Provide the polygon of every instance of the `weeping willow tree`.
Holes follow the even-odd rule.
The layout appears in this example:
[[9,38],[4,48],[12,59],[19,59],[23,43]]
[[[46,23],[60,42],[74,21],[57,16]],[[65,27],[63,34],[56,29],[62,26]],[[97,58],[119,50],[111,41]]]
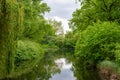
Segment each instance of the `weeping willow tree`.
[[0,0],[0,78],[3,78],[7,76],[13,72],[14,72],[14,55],[16,51],[17,36],[18,36],[21,25],[22,26],[21,22],[22,24],[22,8],[18,2],[16,1],[18,0]]

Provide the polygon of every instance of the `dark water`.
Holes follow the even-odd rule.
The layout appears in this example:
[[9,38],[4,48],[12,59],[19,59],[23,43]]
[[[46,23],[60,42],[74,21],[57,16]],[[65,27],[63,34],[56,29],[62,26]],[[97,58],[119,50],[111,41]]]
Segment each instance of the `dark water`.
[[32,69],[26,73],[21,75],[22,76],[17,76],[13,78],[9,79],[5,79],[8,80],[101,80],[97,77],[96,72],[97,71],[87,70],[89,71],[85,70],[85,72],[79,65],[81,64],[78,62],[76,62],[75,57],[72,55],[75,54],[71,51],[72,52],[62,52],[58,51],[60,52],[50,53],[46,53],[43,58],[39,61],[39,63],[35,65],[33,69]]

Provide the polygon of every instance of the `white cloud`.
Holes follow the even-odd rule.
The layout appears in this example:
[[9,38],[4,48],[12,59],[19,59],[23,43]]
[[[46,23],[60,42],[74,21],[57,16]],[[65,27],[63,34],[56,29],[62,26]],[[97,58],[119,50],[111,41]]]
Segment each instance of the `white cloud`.
[[43,0],[48,2],[51,3],[55,3],[64,4],[68,4],[68,1],[70,3],[74,2],[75,4],[75,0]]
[[46,2],[51,9],[50,13],[48,13],[44,16],[47,18],[51,18],[62,22],[64,30],[65,33],[67,30],[70,30],[68,25],[68,21],[71,17],[72,19],[72,13],[77,9],[75,8],[79,8],[80,7],[79,3],[77,4],[76,5],[75,0],[44,0],[44,2]]
[[44,0],[44,2],[46,2],[51,9],[50,13],[47,13],[46,15],[47,17],[58,16],[63,18],[70,19],[72,16],[73,11],[75,11],[77,7],[78,9],[80,5],[78,4],[80,3],[76,4],[75,1],[76,0]]

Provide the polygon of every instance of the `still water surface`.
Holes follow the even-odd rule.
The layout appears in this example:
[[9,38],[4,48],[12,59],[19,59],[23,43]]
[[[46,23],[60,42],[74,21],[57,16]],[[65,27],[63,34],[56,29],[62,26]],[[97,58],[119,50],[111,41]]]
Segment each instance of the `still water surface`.
[[75,53],[70,52],[66,52],[52,53],[48,52],[50,53],[46,53],[44,56],[33,69],[26,73],[11,79],[7,79],[10,80],[100,80],[96,73],[97,72],[89,69],[85,70],[87,69],[84,70],[84,68],[83,70],[84,66],[80,66],[80,65],[79,61],[76,61],[73,55]]
[[59,73],[57,73],[53,75],[52,76],[50,79],[51,80],[76,80],[76,77],[75,79],[74,74],[72,70],[71,71],[72,67],[72,63],[67,63],[67,62],[66,58],[60,58],[56,60],[55,59],[55,64],[56,64],[59,69],[60,67],[61,72]]

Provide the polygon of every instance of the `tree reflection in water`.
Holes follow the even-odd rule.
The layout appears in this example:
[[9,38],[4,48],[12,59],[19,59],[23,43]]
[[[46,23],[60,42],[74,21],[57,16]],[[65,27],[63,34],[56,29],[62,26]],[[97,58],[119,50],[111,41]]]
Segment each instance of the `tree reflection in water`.
[[59,73],[60,71],[60,69],[55,66],[54,59],[55,59],[53,55],[49,53],[50,54],[46,53],[42,59],[43,60],[38,61],[40,62],[35,66],[34,67],[32,70],[27,73],[20,76],[16,78],[11,79],[14,80],[49,80],[49,77],[50,79],[52,75],[56,73]]
[[[101,80],[98,73],[97,69],[94,67],[89,67],[91,66],[87,67],[86,67],[82,65],[82,61],[76,60],[75,62],[74,60],[73,66],[73,70],[74,74],[77,78],[77,80]],[[80,65],[80,63],[81,63],[81,64]]]
[[[63,70],[65,69],[61,69],[65,63],[64,62],[60,63],[62,65],[55,64],[56,62],[55,60],[62,58],[66,59],[66,64],[69,63],[73,62],[72,63],[72,69],[70,70],[68,71],[69,72],[70,71],[72,74],[74,72],[73,78],[70,79],[73,80],[100,80],[99,75],[98,77],[97,71],[93,71],[96,69],[88,69],[83,66],[79,63],[83,62],[75,59],[77,58],[74,57],[74,52],[72,51],[57,51],[59,52],[50,53],[50,52],[45,54],[43,58],[39,62],[32,70],[25,74],[23,74],[23,75],[16,78],[10,79],[13,80],[58,80],[58,78],[61,78],[59,79],[64,79],[65,76],[67,77],[69,76],[65,75],[64,74],[63,72],[65,71],[66,73],[67,71]],[[64,76],[64,77],[59,76],[59,77],[57,76],[60,75]],[[53,77],[57,77],[57,79],[55,78]],[[67,73],[68,74],[69,74],[71,73]]]

